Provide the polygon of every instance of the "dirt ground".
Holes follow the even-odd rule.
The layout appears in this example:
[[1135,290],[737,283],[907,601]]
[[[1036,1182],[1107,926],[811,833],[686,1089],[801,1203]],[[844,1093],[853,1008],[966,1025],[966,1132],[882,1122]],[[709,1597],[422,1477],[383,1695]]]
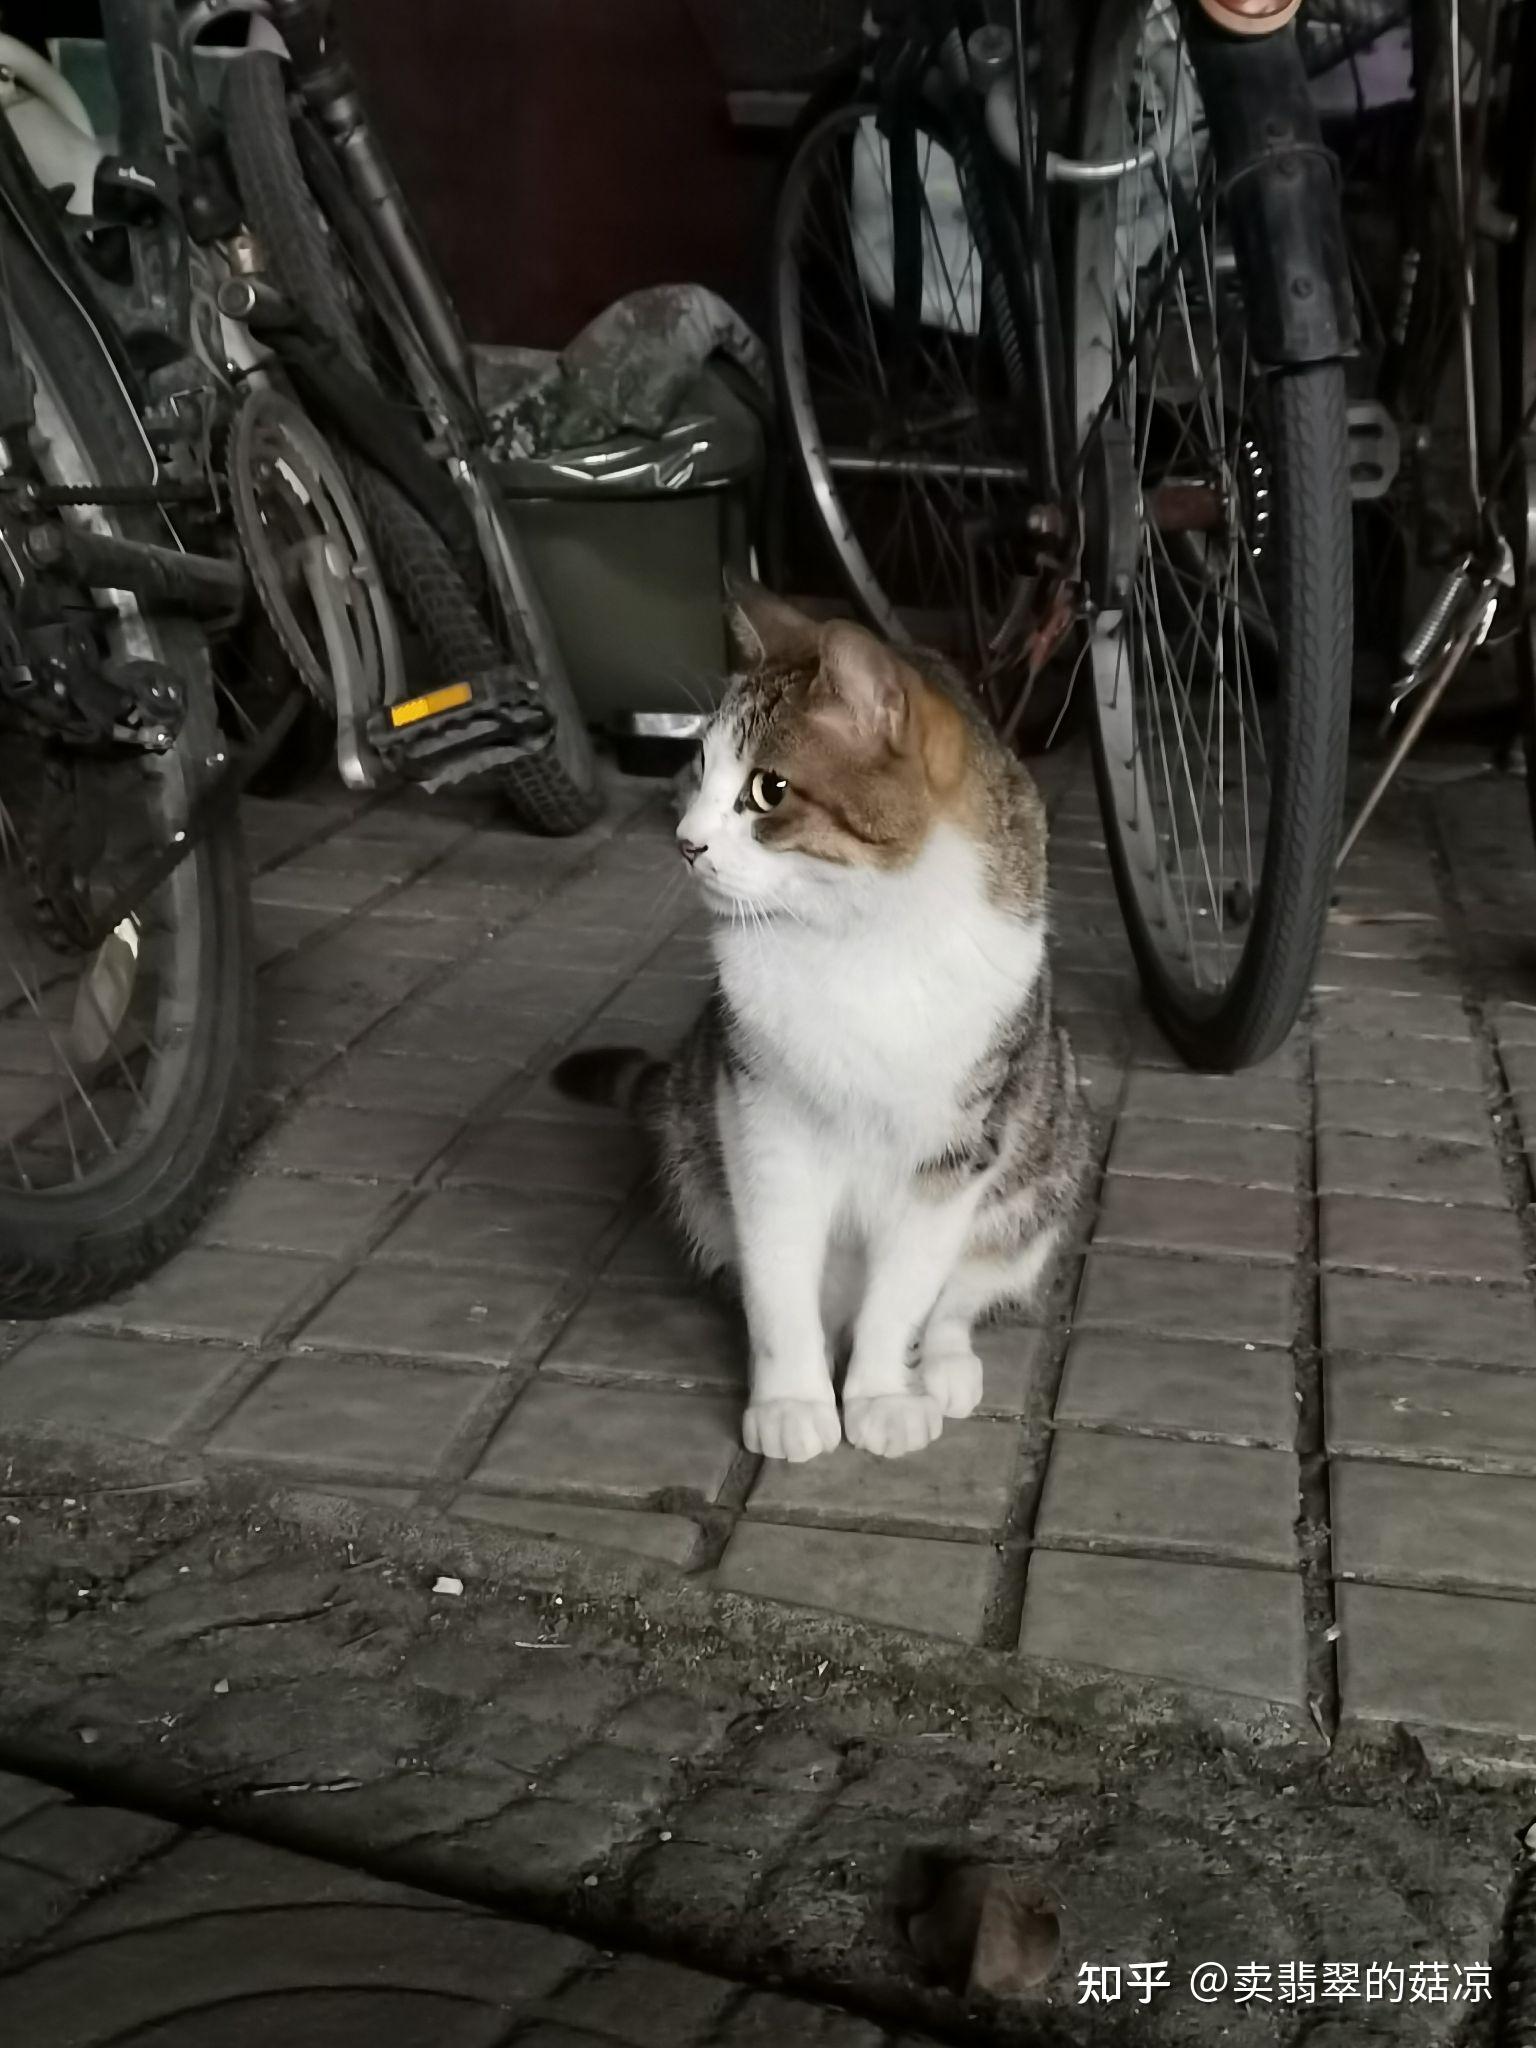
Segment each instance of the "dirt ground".
[[[261,1838],[479,1903],[501,1905],[595,1940],[838,2001],[889,2025],[920,2026],[955,2041],[1292,2044],[1350,2040],[1494,2043],[1494,2005],[1409,1995],[1414,1965],[1492,1965],[1496,1986],[1517,1830],[1536,1804],[1529,1779],[1459,1782],[1406,1733],[1385,1749],[1307,1747],[1218,1734],[1149,1700],[1012,1699],[980,1663],[970,1684],[953,1661],[785,1616],[711,1628],[637,1576],[606,1586],[541,1570],[411,1559],[388,1547],[366,1509],[171,1478],[61,1490],[57,1477],[13,1463],[0,1493],[0,1764],[106,1801]],[[1061,1908],[1065,1956],[1029,2008],[972,2009],[920,1978],[902,1936],[901,1889],[917,1853],[998,1862],[1042,1885]],[[1085,2003],[1083,1968],[1166,1962],[1168,1988]],[[1324,1962],[1403,1967],[1402,1997],[1322,1996]],[[1227,1988],[1205,2004],[1190,1993],[1190,1974],[1206,1963],[1227,1971]],[[1318,1971],[1313,2003],[1281,1969],[1301,1960]]]

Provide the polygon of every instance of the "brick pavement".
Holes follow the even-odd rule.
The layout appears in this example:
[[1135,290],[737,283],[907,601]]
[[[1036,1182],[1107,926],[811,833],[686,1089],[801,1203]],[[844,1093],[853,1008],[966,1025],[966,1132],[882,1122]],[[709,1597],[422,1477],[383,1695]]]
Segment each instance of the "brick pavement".
[[745,1986],[641,1954],[607,1952],[564,1933],[283,1849],[99,1804],[83,1805],[38,1782],[0,1771],[0,2038],[31,2048],[107,2048],[130,2041],[166,2048],[264,2048],[264,2044],[392,2042],[395,2048],[789,2048],[922,2048],[929,2036],[895,2033],[832,2007]]
[[631,1133],[554,1097],[546,1070],[571,1042],[667,1042],[700,1001],[709,960],[678,879],[663,796],[629,784],[604,832],[578,844],[532,844],[465,805],[356,808],[336,798],[250,805],[263,969],[267,1129],[197,1245],[124,1298],[23,1338],[0,1371],[0,1426],[156,1445],[341,1493],[367,1492],[418,1524],[545,1535],[687,1572],[700,1589],[755,1595],[1072,1667],[1223,1692],[1323,1727],[1429,1726],[1476,1748],[1536,1738],[1536,1352],[1530,1196],[1536,1116],[1536,889],[1521,790],[1508,778],[1424,779],[1390,804],[1345,875],[1307,1021],[1262,1072],[1215,1079],[1182,1072],[1140,1013],[1082,763],[1050,761],[1059,990],[1098,1116],[1104,1171],[1096,1202],[1032,1322],[989,1332],[984,1410],[924,1455],[887,1467],[845,1448],[803,1469],[764,1466],[739,1449],[743,1341],[732,1310],[691,1285],[651,1210]]

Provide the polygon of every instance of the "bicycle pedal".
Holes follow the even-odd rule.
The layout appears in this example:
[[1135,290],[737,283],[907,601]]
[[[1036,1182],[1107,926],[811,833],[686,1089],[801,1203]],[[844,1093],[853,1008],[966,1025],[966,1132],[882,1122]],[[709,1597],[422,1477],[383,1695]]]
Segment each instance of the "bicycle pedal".
[[517,671],[503,667],[385,706],[368,719],[368,739],[388,768],[429,791],[503,768],[542,752],[553,738],[554,721],[548,707],[532,696]]

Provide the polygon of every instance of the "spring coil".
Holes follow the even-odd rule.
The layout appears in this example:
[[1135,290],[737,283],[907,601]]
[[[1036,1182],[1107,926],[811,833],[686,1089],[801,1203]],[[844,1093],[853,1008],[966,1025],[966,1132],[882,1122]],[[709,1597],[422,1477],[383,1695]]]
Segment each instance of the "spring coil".
[[1406,671],[1416,670],[1440,640],[1468,583],[1470,557],[1464,557],[1458,566],[1448,574],[1437,592],[1430,608],[1404,649],[1402,658]]

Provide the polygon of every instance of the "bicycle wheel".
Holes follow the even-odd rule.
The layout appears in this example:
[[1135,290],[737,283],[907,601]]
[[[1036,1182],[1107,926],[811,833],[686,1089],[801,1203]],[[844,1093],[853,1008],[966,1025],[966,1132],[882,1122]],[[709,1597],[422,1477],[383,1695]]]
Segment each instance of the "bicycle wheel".
[[1142,167],[1084,198],[1078,217],[1075,274],[1076,406],[1088,477],[1106,474],[1105,499],[1121,506],[1134,564],[1125,601],[1089,626],[1096,775],[1117,891],[1150,1006],[1170,1039],[1192,1065],[1228,1071],[1265,1057],[1291,1030],[1309,985],[1324,926],[1340,830],[1347,746],[1351,644],[1351,546],[1344,380],[1338,364],[1263,375],[1251,360],[1241,290],[1213,188],[1218,178],[1176,0],[1105,0],[1092,27],[1080,87],[1079,156],[1139,160]]
[[916,134],[922,261],[921,317],[915,334],[903,335],[895,315],[891,158],[871,101],[854,99],[812,115],[785,171],[774,228],[770,338],[786,426],[798,468],[851,598],[876,630],[893,641],[934,647],[960,665],[993,723],[1006,732],[1018,708],[1033,585],[1020,571],[1025,515],[1036,500],[1024,451],[1028,432],[979,241],[944,128],[930,116]]
[[[0,1314],[41,1317],[99,1298],[144,1275],[184,1242],[211,1198],[232,1152],[243,1107],[255,1019],[250,918],[235,804],[151,896],[97,945],[91,928],[122,883],[184,828],[205,757],[218,747],[206,646],[188,622],[145,618],[124,598],[104,626],[108,652],[151,658],[176,668],[186,685],[188,711],[175,747],[162,757],[123,749],[88,754],[43,736],[12,707],[0,708]],[[38,480],[59,483],[142,483],[150,473],[144,440],[124,393],[75,307],[19,240],[0,226],[0,274],[6,312],[36,385],[33,457]],[[132,539],[164,537],[153,514],[76,515]]]
[[[446,674],[464,665],[448,648],[473,643],[482,667],[509,665],[535,680],[555,719],[555,738],[546,751],[495,774],[521,824],[546,836],[569,836],[594,822],[604,807],[595,752],[530,578],[521,575],[514,588],[487,563],[489,587],[506,593],[494,630],[438,533],[393,481],[354,455],[347,469],[384,566],[386,581],[433,660]],[[403,371],[370,345],[371,324],[360,318],[361,290],[352,290],[342,236],[333,232],[310,189],[292,133],[282,61],[270,52],[248,52],[229,65],[222,101],[227,146],[246,220],[281,291],[315,328],[335,342],[350,364],[378,385],[414,431],[420,420]],[[513,524],[504,506],[493,515]]]

